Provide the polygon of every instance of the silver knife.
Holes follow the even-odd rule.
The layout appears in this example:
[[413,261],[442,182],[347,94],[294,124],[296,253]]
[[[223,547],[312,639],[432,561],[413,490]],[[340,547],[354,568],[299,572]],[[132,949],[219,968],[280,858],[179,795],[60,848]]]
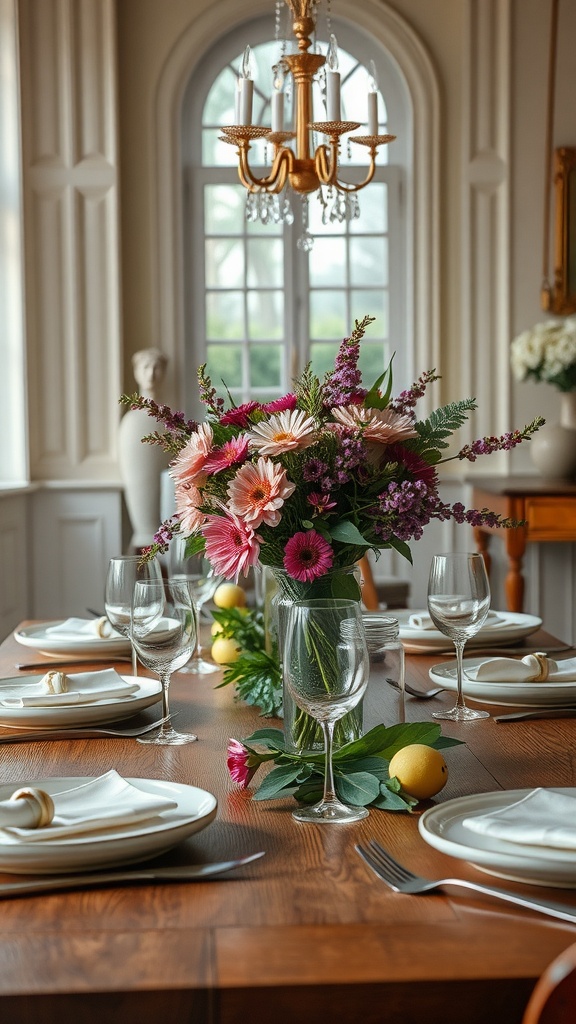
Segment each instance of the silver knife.
[[576,717],[576,707],[550,707],[538,710],[516,712],[493,717],[495,722],[508,722],[518,720],[565,718]]
[[92,658],[57,660],[52,659],[44,662],[18,663],[14,667],[21,671],[36,669],[41,669],[47,671],[53,668],[94,664],[105,664],[110,665],[116,662],[131,661],[130,657],[115,654],[106,658],[99,655]]
[[166,867],[56,876],[51,876],[28,881],[13,882],[0,884],[0,897],[16,896],[77,888],[87,888],[111,885],[118,883],[132,882],[147,883],[156,881],[173,882],[185,882],[198,880],[225,873],[249,863],[264,856],[265,850],[256,853],[224,862]]

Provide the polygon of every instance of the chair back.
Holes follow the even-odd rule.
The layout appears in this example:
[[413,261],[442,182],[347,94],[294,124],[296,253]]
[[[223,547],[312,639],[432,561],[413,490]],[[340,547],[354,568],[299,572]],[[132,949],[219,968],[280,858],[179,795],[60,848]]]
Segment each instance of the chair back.
[[522,1024],[576,1024],[576,943],[565,950],[547,967],[539,979],[533,991],[525,1011]]

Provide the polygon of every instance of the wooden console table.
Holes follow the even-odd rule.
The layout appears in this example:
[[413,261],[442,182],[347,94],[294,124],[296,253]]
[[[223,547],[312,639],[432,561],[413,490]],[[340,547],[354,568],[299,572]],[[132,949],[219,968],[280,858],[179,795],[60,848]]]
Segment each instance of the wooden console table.
[[504,541],[508,558],[508,572],[505,583],[507,606],[510,611],[521,612],[523,608],[524,590],[524,578],[522,572],[522,564],[527,542],[576,542],[576,483],[546,480],[536,477],[519,477],[502,479],[476,478],[473,482],[473,507],[479,509],[487,507],[502,516],[525,521],[525,525],[515,529],[505,530],[482,526],[474,528],[474,535],[478,550],[483,554],[488,572],[490,568],[489,541],[492,534],[499,534]]

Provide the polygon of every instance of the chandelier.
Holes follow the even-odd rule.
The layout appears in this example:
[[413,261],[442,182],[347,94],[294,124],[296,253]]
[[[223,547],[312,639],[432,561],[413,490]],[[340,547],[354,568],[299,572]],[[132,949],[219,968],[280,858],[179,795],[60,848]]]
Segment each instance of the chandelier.
[[[298,245],[305,249],[311,248],[312,240],[307,230],[307,196],[316,192],[324,206],[325,219],[349,220],[360,215],[356,194],[368,185],[375,175],[377,148],[394,140],[397,136],[378,133],[378,98],[375,68],[372,61],[369,92],[367,97],[368,133],[349,136],[349,141],[367,148],[369,163],[364,179],[356,184],[341,180],[340,149],[343,137],[361,127],[361,122],[342,120],[337,41],[331,33],[327,55],[311,51],[316,25],[316,0],[276,0],[276,32],[278,41],[280,13],[284,1],[293,16],[292,32],[297,44],[297,53],[283,53],[274,68],[274,89],[271,99],[271,126],[252,124],[253,83],[250,66],[250,48],[246,47],[237,83],[235,110],[236,125],[221,128],[221,140],[237,147],[239,179],[247,191],[247,218],[251,220],[294,220],[287,194],[289,190],[302,197],[304,234]],[[249,154],[251,143],[261,138],[273,147],[271,166],[261,177],[256,175],[250,165]],[[315,121],[313,114],[313,82],[321,77],[327,115],[324,120]],[[290,78],[293,92],[294,125],[287,131],[284,124],[284,86]],[[326,139],[313,149],[313,132]],[[334,200],[329,214],[327,196]]]

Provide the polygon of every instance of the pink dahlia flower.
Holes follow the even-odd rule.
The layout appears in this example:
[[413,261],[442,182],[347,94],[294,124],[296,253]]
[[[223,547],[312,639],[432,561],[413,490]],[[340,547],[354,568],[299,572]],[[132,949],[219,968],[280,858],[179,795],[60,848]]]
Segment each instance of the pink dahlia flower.
[[250,432],[251,444],[263,455],[275,456],[293,450],[301,450],[313,444],[316,439],[316,428],[314,420],[301,410],[292,410],[288,409],[272,416],[268,421],[263,421],[253,426]]
[[227,512],[221,515],[207,515],[202,528],[202,533],[205,539],[205,553],[217,575],[222,575],[227,579],[238,578],[241,572],[246,577],[250,567],[257,563],[260,549],[259,538],[252,528],[232,513]]
[[295,484],[288,481],[285,470],[282,466],[260,456],[255,464],[246,464],[240,468],[228,486],[229,508],[253,528],[257,528],[262,522],[272,527],[277,526],[281,519],[280,509],[286,499],[295,491]]
[[291,410],[295,408],[297,403],[297,395],[290,393],[261,406],[263,411],[269,414],[278,413],[287,410]]
[[323,494],[316,492],[311,492],[307,497],[307,501],[313,508],[317,515],[321,515],[336,507],[337,503],[336,501],[332,500],[330,494]]
[[260,408],[259,402],[254,401],[250,401],[230,410],[220,417],[220,423],[224,425],[235,425],[244,428],[248,426],[250,414],[255,410]]
[[198,506],[202,504],[202,495],[196,486],[192,484],[177,484],[175,490],[176,510],[179,520],[181,533],[185,535],[189,535],[198,530],[204,521],[204,514],[200,511]]
[[198,430],[192,434],[185,446],[171,464],[169,472],[171,477],[179,484],[189,483],[197,485],[204,475],[204,464],[213,444],[213,432],[210,424],[204,423],[199,425]]
[[351,405],[344,407],[332,408],[331,413],[335,420],[349,428],[362,431],[363,440],[388,444],[408,438],[417,436],[411,417],[407,415],[396,413],[388,409],[382,410],[368,409],[358,405]]
[[238,740],[230,739],[228,743],[227,752],[227,766],[231,779],[235,782],[242,788],[246,788],[249,784],[258,767],[248,767],[249,752]]
[[213,450],[204,463],[203,469],[206,474],[216,473],[226,469],[233,465],[244,461],[248,453],[249,439],[247,435],[241,435],[226,442],[219,448]]
[[310,582],[323,575],[333,566],[333,552],[329,543],[315,530],[295,533],[286,544],[283,564],[289,575],[302,582]]

